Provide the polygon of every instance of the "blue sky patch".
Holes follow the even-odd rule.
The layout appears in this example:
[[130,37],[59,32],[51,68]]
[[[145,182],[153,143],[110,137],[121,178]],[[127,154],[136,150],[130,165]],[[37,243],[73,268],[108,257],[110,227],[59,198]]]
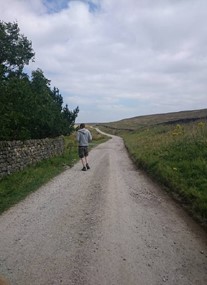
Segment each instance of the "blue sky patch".
[[90,13],[91,12],[95,12],[99,9],[99,5],[93,2],[94,1],[86,0],[43,0],[44,5],[46,6],[49,14],[56,13],[62,10],[67,8],[70,3],[70,2],[74,2],[79,1],[77,2],[82,2],[88,5]]

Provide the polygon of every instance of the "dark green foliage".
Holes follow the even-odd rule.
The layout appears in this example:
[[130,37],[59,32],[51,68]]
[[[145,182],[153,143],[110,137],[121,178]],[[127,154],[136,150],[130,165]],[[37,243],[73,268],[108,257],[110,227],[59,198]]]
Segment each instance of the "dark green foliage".
[[55,137],[61,135],[67,135],[71,133],[73,129],[75,121],[79,111],[78,107],[72,111],[69,110],[67,105],[63,108],[63,99],[58,88],[54,87],[52,91],[50,87],[50,81],[44,75],[43,71],[40,68],[32,72],[31,81],[27,75],[23,73],[24,64],[28,64],[31,59],[35,56],[30,43],[25,36],[19,34],[19,29],[17,23],[8,23],[0,22],[0,140],[19,140],[43,138],[48,137]]
[[17,23],[7,23],[0,21],[0,67],[1,65],[0,72],[0,76],[3,77],[9,76],[13,73],[17,73],[21,74],[23,69],[24,65],[29,63],[30,60],[33,59],[34,55],[31,42],[23,35],[19,33],[20,31]]

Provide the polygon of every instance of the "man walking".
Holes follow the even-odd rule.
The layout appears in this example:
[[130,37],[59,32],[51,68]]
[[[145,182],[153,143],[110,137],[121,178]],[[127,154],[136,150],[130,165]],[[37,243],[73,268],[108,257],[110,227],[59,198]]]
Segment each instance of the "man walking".
[[91,140],[92,140],[92,136],[89,130],[85,128],[85,124],[81,123],[83,124],[80,124],[80,128],[77,133],[78,151],[79,156],[81,160],[83,166],[82,171],[87,171],[85,170],[90,169],[88,162],[88,145]]

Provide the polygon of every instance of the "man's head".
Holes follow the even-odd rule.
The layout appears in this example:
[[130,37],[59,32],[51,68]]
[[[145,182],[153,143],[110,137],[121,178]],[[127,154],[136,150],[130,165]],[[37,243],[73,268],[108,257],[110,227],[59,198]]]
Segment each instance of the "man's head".
[[80,129],[81,129],[85,128],[85,124],[83,123],[80,124]]

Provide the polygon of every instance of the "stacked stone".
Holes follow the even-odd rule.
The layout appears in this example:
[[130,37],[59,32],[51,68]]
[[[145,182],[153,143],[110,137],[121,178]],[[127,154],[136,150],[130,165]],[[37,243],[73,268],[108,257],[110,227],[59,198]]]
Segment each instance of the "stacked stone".
[[64,150],[64,137],[57,137],[59,138],[51,139],[34,140],[20,141],[0,141],[0,178],[11,173],[21,170],[27,166],[33,164],[37,163],[38,161],[62,154]]

